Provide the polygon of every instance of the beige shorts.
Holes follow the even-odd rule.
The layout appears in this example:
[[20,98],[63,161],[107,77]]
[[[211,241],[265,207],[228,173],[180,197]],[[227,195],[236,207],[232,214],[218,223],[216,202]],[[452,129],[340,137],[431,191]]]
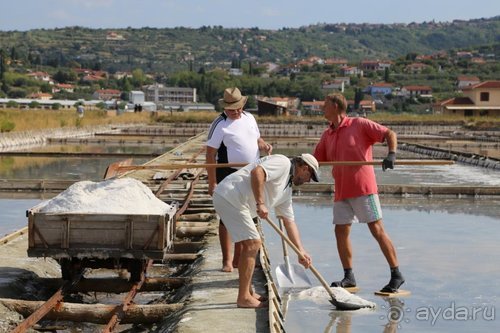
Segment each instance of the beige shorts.
[[382,219],[382,212],[378,195],[376,194],[369,195],[353,198],[351,198],[341,201],[334,202],[333,209],[333,224],[351,224],[357,221],[361,223],[370,223]]
[[244,207],[237,208],[215,192],[213,195],[213,201],[214,207],[230,234],[233,242],[238,242],[251,239],[261,239],[253,219],[248,208]]

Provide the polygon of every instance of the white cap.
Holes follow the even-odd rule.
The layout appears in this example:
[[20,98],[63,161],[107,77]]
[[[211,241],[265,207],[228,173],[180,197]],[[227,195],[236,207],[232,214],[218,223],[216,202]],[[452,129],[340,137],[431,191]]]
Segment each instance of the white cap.
[[319,182],[319,177],[318,172],[319,168],[319,164],[315,157],[313,155],[306,153],[304,153],[300,155],[300,156],[304,162],[308,164],[311,168],[313,172],[313,174],[311,176],[312,180],[316,181],[314,182]]

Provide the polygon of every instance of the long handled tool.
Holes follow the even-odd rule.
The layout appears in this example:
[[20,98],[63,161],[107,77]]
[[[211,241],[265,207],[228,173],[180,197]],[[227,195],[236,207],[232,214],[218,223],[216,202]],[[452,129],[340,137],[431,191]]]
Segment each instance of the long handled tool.
[[[223,163],[209,164],[193,163],[189,164],[175,163],[170,164],[146,165],[139,165],[119,166],[118,170],[122,171],[139,170],[147,169],[170,170],[182,169],[205,168],[242,167],[246,166],[248,163]],[[454,161],[448,160],[396,160],[394,165],[449,165],[454,164]],[[319,166],[347,166],[370,165],[382,165],[382,160],[379,161],[341,161],[319,162]]]
[[[289,259],[287,247],[285,240],[282,237],[282,244],[284,259],[285,263],[277,266],[275,271],[279,287],[284,288],[308,288],[312,285],[307,275],[303,266],[295,264],[291,264]],[[279,226],[281,231],[283,232],[283,223],[281,218],[279,218]]]
[[[369,306],[363,305],[350,303],[338,301],[330,288],[327,283],[321,275],[312,264],[309,268],[319,281],[331,297],[330,302],[339,310],[356,310]],[[299,256],[301,256],[301,252],[281,230],[268,218],[265,219],[271,226],[287,243],[297,254]]]

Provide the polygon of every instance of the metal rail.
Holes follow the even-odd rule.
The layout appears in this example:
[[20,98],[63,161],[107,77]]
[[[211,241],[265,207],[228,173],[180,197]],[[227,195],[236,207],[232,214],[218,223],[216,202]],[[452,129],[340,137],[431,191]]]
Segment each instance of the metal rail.
[[137,293],[141,288],[145,281],[146,271],[153,265],[153,260],[149,260],[146,266],[141,274],[141,279],[132,286],[129,292],[128,292],[121,305],[117,306],[111,318],[106,326],[103,330],[103,333],[109,333],[113,331],[119,323],[122,318],[123,318],[125,313],[131,304]]
[[[21,333],[25,332],[32,327],[47,315],[52,310],[62,304],[65,294],[73,288],[81,279],[84,273],[83,271],[72,280],[67,282],[52,295],[46,302],[15,328],[11,333]],[[141,273],[141,277],[139,281],[133,284],[121,304],[116,306],[110,319],[102,332],[108,333],[113,332],[123,319],[128,308],[133,304],[133,300],[141,289],[145,282],[147,270],[153,266],[153,260],[148,260]],[[191,184],[188,192],[185,197],[183,205],[176,215],[177,218],[184,213],[191,201],[195,187],[203,170],[199,170]],[[182,169],[178,169],[163,182],[155,194],[158,198],[165,190],[181,173]],[[194,162],[197,156],[205,150],[204,147],[196,152],[189,160],[189,162]]]
[[11,333],[24,333],[30,328],[37,323],[47,314],[53,309],[60,305],[63,300],[64,296],[72,287],[78,283],[85,272],[81,271],[73,280],[67,282],[61,287],[40,307],[21,323],[13,330],[12,329]]

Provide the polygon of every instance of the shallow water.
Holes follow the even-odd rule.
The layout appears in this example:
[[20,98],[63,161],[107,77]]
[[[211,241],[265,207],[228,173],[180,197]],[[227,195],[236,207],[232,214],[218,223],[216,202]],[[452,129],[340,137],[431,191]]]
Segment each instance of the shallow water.
[[[402,288],[412,291],[411,297],[387,299],[373,295],[374,291],[378,290],[388,282],[390,275],[385,259],[365,225],[357,224],[353,225],[351,234],[354,254],[354,270],[360,291],[357,295],[367,300],[377,303],[377,309],[348,312],[336,312],[327,299],[298,300],[296,291],[285,297],[289,299],[286,315],[286,332],[472,332],[497,332],[500,326],[496,315],[499,308],[500,272],[497,268],[500,249],[498,237],[500,230],[500,199],[478,200],[469,199],[449,200],[440,205],[439,199],[408,199],[382,200],[384,224],[397,250],[401,269],[407,281]],[[340,279],[343,273],[337,253],[332,226],[332,206],[329,198],[295,198],[296,220],[301,232],[304,245],[312,257],[316,267],[328,282]],[[280,240],[268,226],[264,226],[266,241],[273,264],[283,263]],[[315,286],[321,285],[309,271],[309,277]],[[292,262],[296,263],[296,256],[291,255]]]
[[[286,297],[286,332],[497,332],[500,326],[496,317],[499,306],[500,272],[497,267],[500,250],[498,235],[500,231],[500,198],[456,199],[435,197],[408,199],[386,197],[382,198],[385,226],[397,249],[401,268],[407,282],[402,287],[412,291],[411,297],[390,300],[374,296],[373,292],[388,282],[389,274],[386,262],[366,226],[357,224],[352,229],[355,274],[361,290],[358,295],[377,304],[377,309],[348,312],[336,312],[327,299],[297,299],[295,292]],[[305,247],[313,257],[314,265],[329,282],[340,278],[342,273],[333,236],[331,199],[326,196],[295,197],[295,213]],[[92,179],[101,179],[107,166],[118,159],[108,158],[53,158],[10,157],[1,159],[0,178]],[[500,172],[471,166],[456,164],[451,166],[403,166],[384,172],[375,168],[379,184],[424,184],[483,185],[500,186]],[[19,195],[4,193],[0,195],[0,236],[24,227],[27,223],[25,212],[43,199],[34,197],[17,199]],[[280,241],[269,227],[265,226],[266,242],[271,255],[271,262],[276,265],[283,263]],[[331,182],[330,167],[321,167],[322,181]],[[313,275],[308,274],[314,285],[319,286]],[[292,262],[296,263],[296,257],[291,253]],[[134,161],[137,165],[146,159]]]
[[[126,155],[122,157],[39,157],[13,156],[0,156],[0,178],[11,179],[52,179],[75,180],[92,180],[96,181],[102,179],[107,167],[111,164],[128,158]],[[89,153],[115,153],[130,154],[131,156],[135,153],[161,153],[165,151],[165,147],[154,145],[136,147],[130,146],[96,145],[46,145],[35,148],[30,148],[29,151],[38,152],[67,152],[76,153],[80,152]],[[151,158],[133,158],[133,164],[142,164]]]

